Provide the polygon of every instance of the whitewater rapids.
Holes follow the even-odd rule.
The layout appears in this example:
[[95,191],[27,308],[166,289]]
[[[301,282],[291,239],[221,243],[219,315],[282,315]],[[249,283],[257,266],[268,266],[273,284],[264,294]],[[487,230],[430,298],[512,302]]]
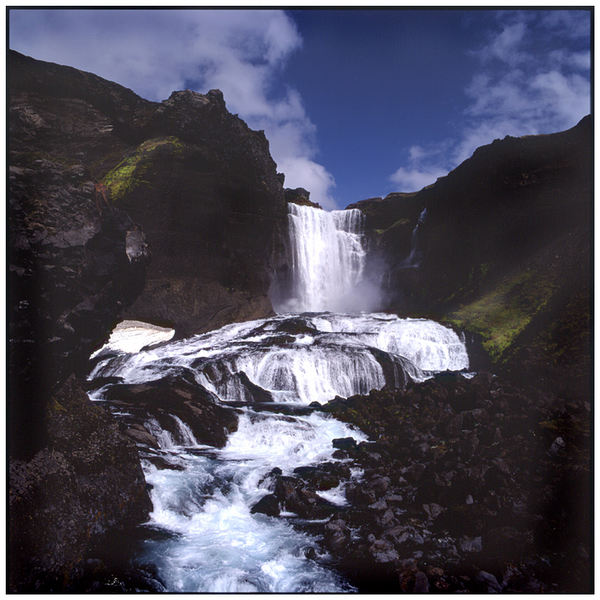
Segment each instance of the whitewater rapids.
[[[321,313],[281,316],[231,325],[192,338],[156,345],[156,330],[148,329],[149,348],[128,352],[127,335],[140,344],[141,329],[116,331],[109,345],[96,353],[97,363],[89,377],[101,385],[90,396],[101,403],[108,388],[116,385],[144,383],[184,372],[192,373],[197,384],[215,395],[222,404],[234,403],[239,415],[238,430],[230,435],[224,448],[218,449],[198,444],[188,426],[177,417],[176,435],[163,429],[151,416],[140,422],[159,441],[161,457],[178,470],[159,468],[149,459],[154,453],[140,444],[142,463],[154,505],[149,526],[162,533],[147,540],[137,560],[154,564],[168,592],[329,592],[353,590],[331,569],[327,568],[327,556],[318,555],[319,541],[293,528],[294,514],[279,519],[251,513],[251,507],[269,492],[267,475],[275,466],[288,476],[298,467],[334,460],[332,439],[350,437],[359,442],[367,440],[365,434],[316,410],[300,415],[281,414],[280,406],[306,406],[377,389],[387,384],[401,386],[408,379],[420,381],[440,371],[468,369],[468,357],[464,345],[455,332],[431,320],[403,319],[383,314],[358,315]],[[272,398],[273,404],[256,404],[256,386]],[[343,487],[322,497],[344,504]],[[116,405],[111,410],[127,421]],[[307,557],[309,547],[317,554]]]
[[[356,592],[329,564],[329,557],[321,552],[318,539],[292,526],[302,520],[290,512],[275,518],[250,512],[253,506],[270,491],[272,469],[291,476],[296,468],[335,460],[332,439],[352,437],[358,444],[368,438],[360,431],[319,411],[319,406],[338,396],[345,398],[389,386],[402,389],[410,381],[421,381],[443,371],[465,371],[470,364],[463,340],[452,330],[428,319],[404,319],[384,313],[359,313],[361,300],[371,301],[377,294],[365,280],[366,256],[363,231],[364,217],[359,210],[326,212],[312,207],[289,204],[291,287],[276,308],[280,314],[270,318],[234,324],[183,340],[170,341],[173,331],[129,321],[114,331],[107,345],[92,355],[95,365],[89,378],[97,383],[89,398],[106,404],[127,426],[153,437],[160,449],[137,442],[153,506],[146,540],[135,559],[140,565],[152,563],[167,592]],[[170,412],[167,402],[151,409],[107,402],[112,388],[183,376],[213,401],[237,411],[238,426],[221,449],[199,444],[187,422]],[[335,488],[318,494],[333,507],[346,505],[345,488],[350,480],[343,481]],[[350,479],[361,479],[361,470],[350,469]]]

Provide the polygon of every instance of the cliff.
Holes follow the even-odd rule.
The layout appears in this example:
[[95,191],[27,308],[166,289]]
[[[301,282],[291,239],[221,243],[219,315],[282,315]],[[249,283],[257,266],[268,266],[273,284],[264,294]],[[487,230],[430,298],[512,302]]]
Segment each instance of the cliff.
[[189,91],[175,92],[163,103],[148,102],[123,87],[76,69],[40,62],[11,51],[9,58],[9,81],[14,109],[29,130],[36,132],[37,154],[51,152],[66,161],[76,158],[86,164],[92,181],[105,185],[108,204],[124,211],[142,227],[151,250],[144,288],[125,316],[174,327],[182,335],[209,330],[233,321],[261,317],[273,312],[268,296],[271,274],[282,259],[287,213],[283,190],[283,176],[277,173],[264,133],[251,130],[242,120],[228,112],[221,92],[215,89],[205,95]]
[[[538,384],[580,398],[589,392],[590,358],[590,335],[592,166],[591,162],[592,124],[589,116],[570,130],[554,134],[516,138],[508,137],[477,149],[473,156],[431,185],[413,194],[395,194],[354,204],[366,213],[372,257],[386,264],[384,277],[387,308],[402,313],[426,314],[474,334],[494,366],[520,377],[524,371],[537,377]],[[427,211],[418,233],[419,267],[405,265],[417,221],[424,207]]]
[[[71,97],[68,91],[88,75],[44,65],[10,52],[9,73],[8,318],[8,382],[9,518],[8,527],[9,558],[8,589],[14,591],[58,591],[80,575],[86,558],[109,533],[124,536],[147,516],[150,506],[137,451],[105,410],[91,405],[81,386],[89,354],[100,344],[117,321],[118,313],[142,291],[148,254],[143,231],[125,212],[106,203],[96,190],[93,164],[101,153],[120,146],[116,140],[106,139],[104,113],[88,101]],[[105,111],[111,112],[117,102],[129,108],[137,103],[132,93],[111,84],[104,92]]]
[[[118,321],[129,316],[175,327],[179,335],[215,328],[228,322],[265,316],[273,311],[267,293],[281,250],[287,215],[281,176],[277,173],[263,133],[250,130],[243,121],[228,112],[221,93],[174,92],[164,103],[148,102],[127,89],[89,73],[8,52],[9,128],[8,290],[9,342],[9,589],[21,591],[65,591],[85,576],[112,537],[123,548],[133,528],[147,517],[150,505],[136,447],[104,409],[89,402],[83,390],[89,354],[100,346]],[[102,578],[96,562],[95,581]]]

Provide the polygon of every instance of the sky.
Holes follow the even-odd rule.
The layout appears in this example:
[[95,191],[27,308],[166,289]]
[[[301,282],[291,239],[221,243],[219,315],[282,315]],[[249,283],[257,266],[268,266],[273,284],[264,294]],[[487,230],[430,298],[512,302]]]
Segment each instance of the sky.
[[432,183],[469,157],[476,148],[499,138],[559,131],[572,127],[590,111],[590,12],[585,10],[517,10],[399,9],[207,10],[12,9],[9,14],[9,47],[38,59],[76,67],[124,85],[150,101],[163,101],[175,90],[190,89],[203,93],[215,88],[222,89],[228,109],[245,120],[251,128],[264,130],[279,171],[286,174],[285,187],[305,187],[325,209],[342,208],[353,202],[398,191],[416,191]]

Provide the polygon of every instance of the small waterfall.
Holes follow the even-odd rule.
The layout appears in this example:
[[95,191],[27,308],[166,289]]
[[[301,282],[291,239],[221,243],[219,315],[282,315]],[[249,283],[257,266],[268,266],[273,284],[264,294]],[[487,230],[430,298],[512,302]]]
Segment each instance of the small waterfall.
[[289,225],[291,252],[291,263],[293,287],[291,298],[277,312],[313,312],[325,310],[342,311],[352,309],[357,286],[361,281],[365,264],[366,254],[363,244],[363,233],[364,217],[361,211],[357,209],[329,212],[311,207],[289,203]]
[[419,232],[426,219],[427,209],[424,207],[420,214],[416,224],[412,232],[411,241],[411,246],[409,255],[400,265],[401,268],[419,268],[422,256],[422,252],[419,248]]

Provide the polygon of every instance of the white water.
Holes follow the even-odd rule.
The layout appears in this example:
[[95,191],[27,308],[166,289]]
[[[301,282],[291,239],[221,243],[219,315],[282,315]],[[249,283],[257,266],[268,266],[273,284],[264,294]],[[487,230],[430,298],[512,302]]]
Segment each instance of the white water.
[[[403,319],[385,314],[353,315],[322,313],[313,315],[287,315],[226,326],[218,330],[156,348],[99,361],[90,377],[121,377],[124,383],[140,383],[161,378],[184,367],[194,374],[196,381],[225,401],[251,401],[250,393],[236,374],[243,371],[251,382],[270,392],[276,401],[308,405],[312,402],[325,402],[337,396],[347,397],[399,382],[385,380],[383,365],[374,356],[373,349],[384,351],[389,361],[405,371],[413,380],[421,381],[435,372],[467,369],[469,364],[465,346],[455,332],[435,322],[424,319]],[[307,329],[310,333],[285,334],[291,325]]]
[[322,311],[326,310],[343,311],[348,309],[351,298],[362,279],[365,264],[366,254],[362,241],[363,225],[364,218],[360,210],[355,209],[329,212],[322,210],[290,203],[288,216],[290,236],[292,277],[294,282],[292,296],[282,308],[282,312]]
[[177,456],[186,468],[182,471],[158,470],[149,462],[144,464],[147,482],[154,486],[151,495],[154,509],[151,515],[153,525],[175,534],[175,538],[148,543],[145,556],[155,563],[169,591],[188,592],[254,592],[265,591],[292,592],[296,591],[317,592],[347,591],[351,589],[332,571],[305,557],[307,548],[317,548],[315,540],[294,530],[290,522],[251,513],[250,508],[268,492],[265,474],[275,467],[280,467],[285,474],[290,474],[296,466],[330,460],[332,452],[331,438],[352,436],[359,442],[365,439],[364,435],[337,421],[314,413],[306,417],[280,418],[247,410],[241,415],[238,430],[231,435],[226,446],[213,457],[194,454],[184,447],[179,448]]
[[[354,590],[327,566],[327,555],[320,555],[318,540],[292,527],[297,518],[289,513],[277,518],[251,513],[251,507],[269,492],[269,472],[276,467],[291,475],[295,468],[333,460],[332,439],[352,436],[358,443],[367,439],[362,432],[316,411],[290,415],[277,412],[281,403],[302,406],[368,392],[386,385],[401,386],[408,377],[419,382],[443,370],[467,370],[469,363],[465,346],[454,331],[427,319],[401,319],[393,315],[316,312],[309,314],[281,314],[271,318],[227,325],[221,329],[155,347],[140,342],[144,336],[137,326],[116,329],[105,354],[97,353],[97,363],[89,378],[120,377],[123,383],[141,383],[181,374],[182,370],[215,396],[217,402],[236,402],[239,424],[222,450],[199,445],[190,427],[165,407],[174,429],[166,432],[152,413],[137,419],[158,442],[162,459],[183,470],[158,469],[150,459],[158,452],[139,445],[153,506],[149,525],[164,535],[147,539],[137,560],[154,563],[167,590],[175,592],[337,592]],[[362,214],[358,211],[336,211],[329,213],[308,207],[290,205],[290,241],[293,252],[294,295],[285,305],[284,310],[315,311],[346,309],[361,283],[366,262],[362,239]],[[343,480],[337,488],[318,493],[338,507],[346,504]],[[106,390],[114,385],[113,380],[89,394],[93,400],[102,401]],[[130,421],[134,416],[115,406],[112,413]],[[267,397],[279,404],[254,405]],[[316,558],[306,558],[308,548],[317,552]],[[362,477],[360,470],[351,469],[353,479]]]

